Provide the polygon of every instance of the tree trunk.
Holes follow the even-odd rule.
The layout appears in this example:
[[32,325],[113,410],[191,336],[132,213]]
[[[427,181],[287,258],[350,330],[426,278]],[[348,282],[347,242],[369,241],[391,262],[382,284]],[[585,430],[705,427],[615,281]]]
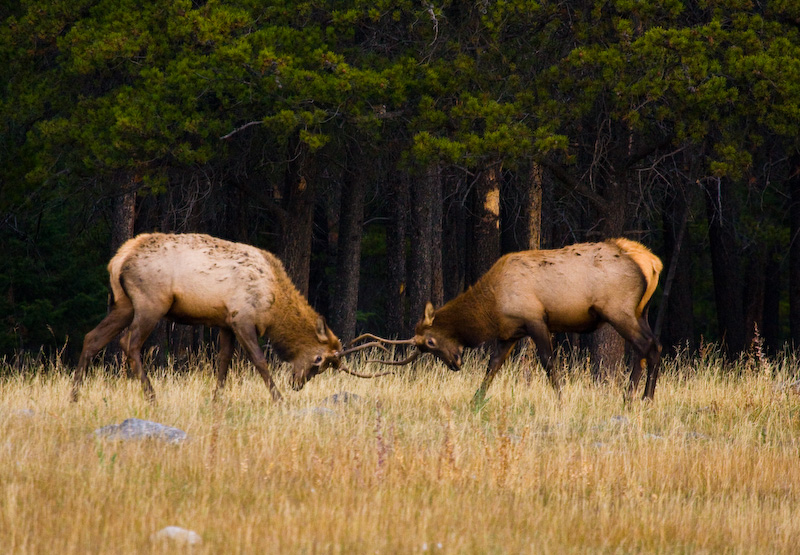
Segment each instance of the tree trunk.
[[432,204],[435,188],[440,187],[440,168],[436,165],[429,168],[425,176],[412,180],[411,193],[411,212],[409,278],[409,307],[408,322],[406,329],[408,335],[412,334],[416,323],[423,316],[425,304],[431,301],[432,284],[433,216]]
[[714,292],[720,337],[725,347],[726,353],[735,356],[745,348],[745,332],[743,302],[743,283],[740,247],[737,241],[734,226],[738,213],[730,185],[723,187],[721,182],[706,187],[706,207],[709,229],[710,250],[714,285]]
[[335,293],[332,302],[332,326],[344,343],[355,337],[359,284],[365,189],[365,179],[359,175],[349,175],[350,179],[345,182],[342,187],[337,256],[337,270],[334,287]]
[[114,197],[112,201],[111,242],[111,255],[114,255],[124,242],[133,237],[134,233],[135,216],[136,194],[135,189],[122,193]]
[[466,217],[463,205],[459,198],[459,181],[453,174],[447,173],[443,178],[443,194],[445,199],[443,203],[443,218],[442,222],[443,232],[442,264],[443,268],[443,299],[447,301],[454,298],[465,289],[466,231]]
[[400,176],[398,172],[391,172],[389,187],[389,199],[393,208],[387,228],[387,270],[386,331],[389,336],[401,336],[405,334],[406,263],[406,231],[409,190],[407,180]]
[[790,339],[794,348],[800,348],[800,154],[796,154],[789,160],[789,177],[787,181],[790,198],[790,232],[789,263],[789,303]]
[[431,203],[431,301],[436,307],[441,306],[444,302],[443,257],[443,186],[440,168],[436,168],[437,175],[432,182]]
[[544,170],[542,166],[536,162],[532,162],[531,164],[527,190],[526,209],[527,209],[528,249],[537,250],[542,248],[542,220],[543,198],[543,182]]
[[314,176],[310,175],[310,165],[306,145],[295,140],[291,140],[288,154],[289,162],[286,169],[283,196],[283,208],[286,216],[281,223],[281,258],[288,274],[297,288],[304,296],[308,295],[314,207]]
[[781,293],[780,264],[775,252],[771,252],[768,257],[765,270],[765,282],[762,333],[764,339],[764,343],[770,353],[775,354],[780,350],[781,343],[780,330],[780,299]]
[[[625,351],[625,340],[609,324],[604,324],[593,334],[590,342],[595,378],[602,381],[614,379],[618,376],[623,366]],[[627,219],[628,199],[628,184],[622,180],[617,179],[608,184],[604,193],[605,204],[604,209],[599,215],[599,228],[602,240],[622,236]]]
[[470,244],[467,271],[467,280],[469,284],[474,284],[496,262],[500,255],[500,165],[496,164],[483,169],[477,180],[473,191],[471,236],[472,240]]
[[756,330],[763,340],[763,312],[765,304],[765,272],[766,261],[763,249],[763,245],[759,245],[746,259],[743,296],[744,323],[745,336],[744,341],[744,348],[751,346],[756,338]]
[[[661,341],[665,348],[673,353],[681,346],[693,347],[694,331],[691,265],[692,261],[692,250],[687,230],[689,206],[686,196],[686,192],[683,187],[676,187],[668,192],[663,211],[665,269],[661,278],[663,292],[659,313],[663,312]],[[653,330],[658,334],[660,330]]]
[[542,166],[532,162],[529,170],[522,170],[513,174],[513,179],[503,181],[501,185],[501,203],[500,207],[501,235],[501,252],[506,253],[541,248],[543,186],[542,185]]

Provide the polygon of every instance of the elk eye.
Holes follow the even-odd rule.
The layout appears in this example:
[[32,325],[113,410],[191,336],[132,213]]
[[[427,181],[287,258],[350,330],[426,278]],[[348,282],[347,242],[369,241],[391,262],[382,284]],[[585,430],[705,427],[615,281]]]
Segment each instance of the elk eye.
[[428,338],[427,341],[427,345],[432,348],[435,348],[436,346],[436,340],[432,338]]
[[323,357],[321,355],[317,355],[314,360],[314,364],[316,365],[320,365],[323,361]]

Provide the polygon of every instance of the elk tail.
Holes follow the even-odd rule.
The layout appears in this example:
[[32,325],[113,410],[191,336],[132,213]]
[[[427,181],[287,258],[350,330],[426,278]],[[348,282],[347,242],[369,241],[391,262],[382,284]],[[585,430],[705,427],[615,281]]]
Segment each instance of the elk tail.
[[151,234],[142,234],[128,240],[119,248],[117,252],[109,262],[107,267],[109,274],[114,304],[128,298],[123,286],[122,270],[125,263],[143,240],[147,238]]
[[659,277],[663,267],[662,261],[645,246],[638,242],[623,238],[617,238],[612,240],[622,251],[626,255],[630,257],[637,264],[641,270],[646,282],[646,286],[645,291],[636,309],[637,317],[641,315],[643,311],[653,294],[658,284]]

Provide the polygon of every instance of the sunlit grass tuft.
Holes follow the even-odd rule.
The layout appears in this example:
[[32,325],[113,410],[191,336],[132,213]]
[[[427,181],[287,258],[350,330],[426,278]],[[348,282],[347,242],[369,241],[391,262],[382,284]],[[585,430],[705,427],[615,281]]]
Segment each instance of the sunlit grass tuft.
[[[490,387],[487,404],[477,411],[469,403],[481,380],[486,361],[479,353],[467,358],[463,372],[453,374],[428,358],[391,376],[366,381],[342,374],[319,375],[300,392],[291,392],[283,367],[274,372],[286,401],[273,404],[262,381],[247,362],[236,358],[225,392],[217,403],[211,402],[214,380],[211,361],[197,359],[189,372],[171,368],[151,373],[159,404],[147,404],[138,382],[98,368],[85,384],[78,404],[67,403],[71,376],[57,364],[7,375],[0,382],[0,538],[4,553],[116,553],[171,552],[176,546],[151,542],[150,536],[168,524],[195,530],[204,542],[192,552],[535,552],[651,552],[720,551],[795,552],[800,530],[799,464],[800,399],[787,384],[796,379],[796,365],[790,354],[776,360],[747,357],[727,366],[713,347],[696,356],[666,360],[654,402],[623,401],[624,384],[595,384],[585,357],[572,360],[560,398],[537,367],[526,380],[530,355],[510,361]],[[191,438],[180,446],[151,441],[122,442],[96,439],[93,430],[135,416],[184,429]],[[330,403],[329,396],[345,391],[358,396],[345,403]],[[360,356],[351,365],[362,371],[373,371]]]

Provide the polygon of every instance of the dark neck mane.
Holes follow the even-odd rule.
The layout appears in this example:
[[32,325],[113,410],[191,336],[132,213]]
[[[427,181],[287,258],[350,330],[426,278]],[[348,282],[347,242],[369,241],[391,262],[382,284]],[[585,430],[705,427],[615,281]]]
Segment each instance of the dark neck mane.
[[275,258],[277,264],[273,264],[276,281],[275,301],[271,308],[279,317],[266,332],[272,347],[282,360],[291,362],[301,354],[306,349],[318,345],[319,341],[316,335],[315,328],[318,315],[294,285],[279,261]]
[[497,336],[496,300],[494,292],[484,277],[462,294],[448,302],[435,313],[434,327],[449,331],[452,338],[467,347],[476,347]]

